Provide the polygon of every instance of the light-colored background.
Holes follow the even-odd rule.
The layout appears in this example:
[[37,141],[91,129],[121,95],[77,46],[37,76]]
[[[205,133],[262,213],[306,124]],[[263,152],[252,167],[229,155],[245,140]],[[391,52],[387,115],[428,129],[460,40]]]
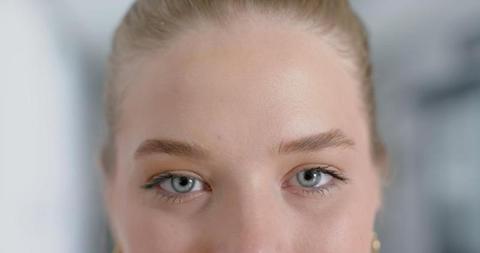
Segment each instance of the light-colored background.
[[[99,175],[95,161],[103,133],[101,101],[100,94],[104,63],[113,29],[131,2],[127,0],[80,1],[68,0],[0,0],[0,253],[61,253],[108,252],[110,243],[101,201]],[[392,156],[394,181],[386,193],[384,211],[379,218],[377,226],[384,245],[383,253],[480,253],[480,0],[449,1],[445,0],[404,1],[384,0],[353,0],[356,9],[365,21],[370,32],[375,68],[381,128]]]

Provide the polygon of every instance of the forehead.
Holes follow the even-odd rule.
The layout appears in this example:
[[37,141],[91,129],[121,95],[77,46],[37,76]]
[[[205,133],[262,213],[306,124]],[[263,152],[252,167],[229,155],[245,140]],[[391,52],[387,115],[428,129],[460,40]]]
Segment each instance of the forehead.
[[[183,33],[170,42],[166,49],[154,52],[139,64],[126,93],[121,112],[120,127],[122,134],[137,141],[129,144],[135,145],[142,140],[155,137],[167,137],[198,142],[212,146],[227,145],[251,150],[253,144],[272,142],[284,138],[295,137],[333,129],[340,129],[361,144],[366,138],[365,121],[358,84],[349,71],[346,59],[340,57],[325,38],[307,31],[301,26],[293,24],[274,23],[267,20],[247,19],[225,27],[200,24],[198,28]],[[213,143],[215,138],[222,141]]]

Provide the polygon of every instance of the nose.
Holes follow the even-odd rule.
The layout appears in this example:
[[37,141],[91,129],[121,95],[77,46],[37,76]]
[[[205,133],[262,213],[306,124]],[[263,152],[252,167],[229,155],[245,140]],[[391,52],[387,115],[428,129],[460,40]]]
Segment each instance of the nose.
[[269,253],[292,252],[289,248],[289,230],[289,224],[288,211],[284,203],[280,194],[276,194],[275,190],[258,189],[250,188],[249,190],[241,191],[226,197],[222,203],[226,203],[220,207],[213,227],[216,227],[218,232],[216,240],[216,246],[214,252],[231,253]]

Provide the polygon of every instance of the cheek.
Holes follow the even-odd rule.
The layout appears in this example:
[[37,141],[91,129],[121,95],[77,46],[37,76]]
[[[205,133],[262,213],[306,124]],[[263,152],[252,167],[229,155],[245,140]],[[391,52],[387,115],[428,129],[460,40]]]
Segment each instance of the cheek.
[[298,236],[297,243],[299,243],[298,248],[300,248],[305,252],[343,253],[349,253],[353,252],[366,253],[370,251],[370,242],[372,233],[373,213],[368,203],[352,199],[350,202],[336,203],[326,209],[317,209],[312,211],[299,213],[297,219]]
[[142,198],[136,192],[126,190],[127,186],[122,185],[121,187],[117,187],[118,191],[114,193],[114,200],[111,209],[112,225],[119,242],[121,242],[122,253],[150,253],[154,252],[163,253],[172,253],[207,252],[202,248],[205,248],[199,240],[196,240],[194,232],[199,230],[195,228],[195,224],[181,215],[175,215],[175,212],[161,210],[150,206],[144,205]]
[[329,200],[324,201],[317,206],[313,205],[310,207],[298,210],[294,219],[297,223],[293,226],[298,228],[297,236],[298,248],[302,248],[303,252],[348,253],[354,252],[363,253],[369,253],[371,250],[371,245],[372,234],[374,230],[374,222],[377,209],[377,189],[375,176],[371,177],[364,174],[361,180],[352,181],[350,186],[342,192],[338,191],[338,196]]
[[187,215],[183,212],[173,211],[167,208],[163,209],[158,207],[145,204],[152,201],[152,196],[137,191],[139,187],[133,183],[128,178],[128,173],[118,173],[115,182],[112,186],[110,195],[109,212],[113,231],[122,249],[122,253],[173,253],[208,252],[204,243],[196,238],[196,234],[199,230],[191,219],[185,219]]
[[135,206],[131,206],[119,211],[118,216],[120,222],[116,228],[121,237],[123,253],[149,253],[154,252],[177,253],[200,252],[205,252],[205,246],[198,240],[193,232],[199,230],[192,227],[190,222],[172,216],[155,209]]
[[[283,252],[311,252],[334,253],[349,253],[353,252],[366,253],[370,252],[371,228],[373,221],[373,214],[370,202],[358,196],[352,196],[342,201],[337,201],[321,207],[310,206],[311,208],[284,210],[293,215],[283,221],[281,227],[288,228],[287,235],[281,238],[287,239],[288,250]],[[215,221],[223,216],[228,217],[229,215],[216,213],[216,219],[206,219],[190,220],[155,209],[125,204],[116,211],[117,224],[116,228],[123,245],[123,253],[144,253],[157,252],[183,253],[192,252],[219,252],[213,249],[218,238],[229,238],[216,233],[214,228],[219,224]],[[279,231],[270,231],[274,234]]]

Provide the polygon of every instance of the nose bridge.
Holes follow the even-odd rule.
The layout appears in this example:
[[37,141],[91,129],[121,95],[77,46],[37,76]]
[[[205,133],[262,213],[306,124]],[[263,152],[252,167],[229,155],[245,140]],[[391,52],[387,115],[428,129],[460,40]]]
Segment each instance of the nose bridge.
[[252,173],[236,180],[241,184],[236,183],[225,197],[224,213],[228,214],[223,221],[224,223],[224,232],[221,236],[221,252],[241,253],[245,252],[258,253],[282,252],[285,248],[281,246],[287,242],[285,226],[286,220],[286,212],[280,195],[274,181],[270,178],[263,178],[262,173]]

